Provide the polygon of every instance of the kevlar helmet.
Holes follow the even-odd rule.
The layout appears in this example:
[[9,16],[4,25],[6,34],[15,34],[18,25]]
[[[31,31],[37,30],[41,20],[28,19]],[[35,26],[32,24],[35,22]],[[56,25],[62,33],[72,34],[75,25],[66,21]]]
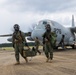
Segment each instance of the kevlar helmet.
[[45,27],[47,31],[50,31],[51,29],[50,24],[47,24],[46,27]]
[[19,31],[19,25],[17,24],[14,25],[14,30],[17,31]]

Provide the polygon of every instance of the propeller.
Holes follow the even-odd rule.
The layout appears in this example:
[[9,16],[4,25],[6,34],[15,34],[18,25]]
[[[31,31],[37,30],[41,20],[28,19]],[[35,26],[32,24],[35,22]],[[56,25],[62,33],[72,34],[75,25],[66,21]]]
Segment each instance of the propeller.
[[35,27],[37,24],[33,23],[29,28],[29,30],[28,28],[29,32],[32,32]]
[[37,24],[31,24],[33,25],[28,28],[28,32],[24,34],[26,35],[24,36],[31,36],[31,34],[36,25]]
[[[31,38],[31,34],[33,30],[36,25],[37,24],[33,24],[31,25],[33,26],[29,27],[28,32],[23,33],[26,35],[24,36],[28,38],[26,39],[30,41],[35,41]],[[12,34],[7,34],[3,35],[0,35],[0,37],[5,37],[12,36]],[[11,42],[12,40],[12,38],[8,38],[7,40]],[[13,29],[10,30],[15,31]]]

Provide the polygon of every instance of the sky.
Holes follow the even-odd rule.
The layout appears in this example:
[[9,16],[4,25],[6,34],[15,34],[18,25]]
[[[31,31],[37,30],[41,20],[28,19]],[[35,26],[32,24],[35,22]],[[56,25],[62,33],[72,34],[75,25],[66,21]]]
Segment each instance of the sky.
[[[76,0],[0,0],[0,35],[2,34],[6,34],[13,33],[13,28],[14,24],[18,24],[20,25],[20,29],[24,32],[27,32],[32,30],[34,26],[34,24],[41,20],[46,19],[53,20],[59,23],[64,26],[71,26],[72,15],[74,15],[75,25],[76,23]],[[8,37],[0,37],[0,43],[5,43],[9,42],[7,40]]]

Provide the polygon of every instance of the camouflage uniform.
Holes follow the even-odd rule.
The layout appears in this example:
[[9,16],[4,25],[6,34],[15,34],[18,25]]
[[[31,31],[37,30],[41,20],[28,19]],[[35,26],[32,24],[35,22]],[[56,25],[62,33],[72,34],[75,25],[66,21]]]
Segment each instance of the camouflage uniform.
[[41,54],[41,52],[37,49],[39,49],[39,45],[40,43],[37,37],[36,36],[35,43],[36,49],[39,54]]
[[44,40],[45,53],[45,54],[47,58],[52,60],[53,58],[53,48],[51,42],[52,41],[51,36],[51,32],[49,33],[45,32],[43,36]]
[[63,49],[65,49],[64,46],[64,41],[65,35],[62,35],[61,41],[60,41],[59,45],[61,45]]
[[[12,39],[13,46],[15,50],[15,57],[18,65],[19,61],[20,63],[19,58],[19,52],[21,55],[26,61],[27,63],[27,58],[23,56],[23,52],[24,46],[26,42],[24,33],[22,31],[18,30],[19,31],[15,31],[12,36],[13,41]],[[26,45],[28,46],[27,43]]]
[[43,41],[44,51],[47,58],[47,63],[49,59],[52,60],[53,58],[53,48],[55,41],[53,40],[55,40],[54,36],[54,32],[51,32],[51,28],[49,24],[47,24],[46,27],[46,31],[43,35]]

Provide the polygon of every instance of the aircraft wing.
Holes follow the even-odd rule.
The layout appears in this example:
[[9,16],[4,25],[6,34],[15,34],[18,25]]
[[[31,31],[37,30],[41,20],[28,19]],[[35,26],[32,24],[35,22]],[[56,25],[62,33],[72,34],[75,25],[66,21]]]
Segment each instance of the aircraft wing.
[[75,31],[76,34],[76,27],[70,27],[69,29],[70,29],[72,33],[73,35]]
[[7,34],[3,35],[0,35],[0,37],[3,37],[12,36],[12,34]]
[[[4,35],[0,35],[0,37],[5,37],[12,36],[12,34],[6,34]],[[25,36],[31,36],[31,32],[27,32],[26,34],[25,32]]]
[[71,31],[76,33],[76,27],[70,27],[70,29]]

